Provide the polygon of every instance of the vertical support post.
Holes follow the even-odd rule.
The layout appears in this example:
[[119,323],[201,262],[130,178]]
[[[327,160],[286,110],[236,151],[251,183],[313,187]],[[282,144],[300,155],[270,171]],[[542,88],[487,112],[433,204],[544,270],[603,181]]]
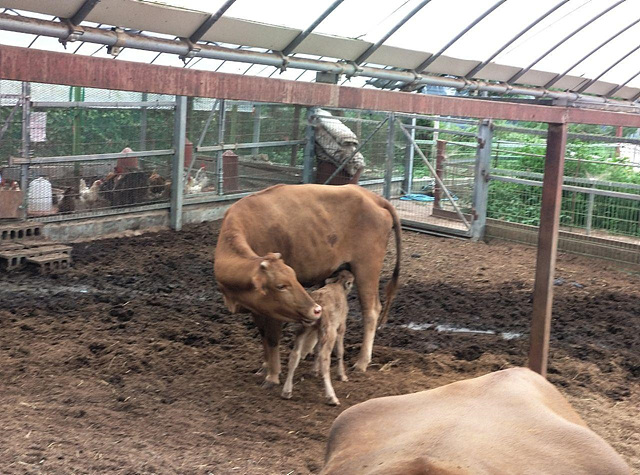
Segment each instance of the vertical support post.
[[21,153],[22,157],[26,161],[21,165],[20,174],[20,188],[23,193],[23,217],[26,218],[28,210],[28,182],[30,166],[29,165],[31,152],[30,147],[30,141],[31,93],[31,87],[29,82],[22,82],[21,101],[22,99],[21,139]]
[[[623,127],[621,126],[617,126],[616,129],[616,134],[615,136],[620,138],[623,137]],[[621,152],[620,145],[619,143],[616,147],[615,151],[615,155],[616,157],[620,157]]]
[[[223,154],[223,149],[217,152],[216,169],[216,187],[218,196],[224,193],[223,187],[224,177],[223,165],[224,161]],[[218,145],[224,145],[226,114],[226,101],[222,98],[219,102],[218,138]]]
[[[589,193],[588,200],[587,210],[586,223],[586,235],[588,236],[591,234],[593,215],[595,195],[593,193]],[[595,188],[594,184],[591,188]]]
[[548,130],[545,166],[542,190],[542,198],[534,290],[533,301],[533,310],[530,337],[529,368],[546,377],[548,359],[553,293],[553,283],[556,259],[564,166],[568,125],[564,124],[550,123]]
[[176,103],[174,119],[173,141],[175,152],[173,157],[172,166],[171,203],[170,204],[170,224],[172,228],[177,231],[181,230],[182,226],[182,214],[184,190],[184,166],[186,135],[187,109],[187,98],[184,96],[176,96]]
[[440,125],[440,121],[436,120],[435,120],[433,124],[433,128],[436,129],[433,133],[433,141],[431,155],[431,159],[436,153],[437,155],[437,143],[439,139],[439,134],[438,130]]
[[315,138],[314,125],[316,109],[312,107],[308,109],[307,116],[307,124],[305,132],[305,145],[303,163],[303,172],[302,179],[303,183],[311,183],[313,180],[313,161],[315,154]]
[[[143,151],[147,149],[146,145],[147,139],[147,107],[142,105],[140,112],[140,139],[139,150]],[[142,94],[142,101],[145,102],[148,100],[148,93],[144,92]]]
[[[30,82],[23,82],[21,98],[22,102],[21,137],[21,156],[28,161],[30,158],[30,128],[31,106],[30,93],[31,91]],[[29,168],[28,164],[23,164],[21,170],[21,181],[20,186],[22,190],[26,189],[28,178],[28,172]]]
[[[253,140],[252,138],[253,143],[259,143],[260,139],[261,126],[261,122],[262,104],[254,104],[254,111],[253,136]],[[260,150],[259,146],[252,148],[252,155],[258,155]]]
[[388,116],[387,152],[386,153],[384,182],[383,189],[383,196],[388,200],[391,196],[392,181],[395,146],[395,114],[391,111]]
[[472,210],[471,237],[474,242],[484,238],[486,225],[488,198],[488,193],[493,132],[493,125],[492,120],[481,120],[478,130],[478,145],[476,153],[474,172],[474,184]]
[[[446,142],[442,140],[437,140],[436,145],[437,143],[436,150],[437,148],[436,157],[436,163],[435,168],[436,174],[441,181],[443,181],[444,175],[444,164],[446,157]],[[442,191],[437,179],[434,184],[434,196],[433,209],[440,209],[440,199]]]
[[[293,122],[292,127],[291,140],[299,140],[300,117],[301,106],[295,104],[294,109]],[[291,150],[290,165],[292,168],[296,165],[298,153],[299,145],[293,145]]]
[[407,138],[407,146],[405,154],[404,173],[404,179],[402,188],[405,194],[412,194],[413,174],[413,170],[415,150],[413,145],[415,142],[416,129],[415,128],[417,120],[414,116],[411,120],[410,138]]
[[230,143],[237,143],[238,133],[238,106],[237,102],[232,104],[231,112],[230,116],[229,125],[229,131],[228,138]]

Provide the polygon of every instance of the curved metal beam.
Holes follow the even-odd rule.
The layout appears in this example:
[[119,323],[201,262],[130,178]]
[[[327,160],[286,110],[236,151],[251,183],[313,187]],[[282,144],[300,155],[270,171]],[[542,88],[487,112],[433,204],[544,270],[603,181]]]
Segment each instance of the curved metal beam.
[[72,25],[76,26],[80,24],[81,22],[85,20],[88,15],[93,9],[101,0],[86,0],[83,4],[78,10],[72,17],[68,19]]
[[436,53],[430,56],[417,67],[415,69],[416,73],[421,73],[431,64],[437,59],[450,47],[455,43],[470,30],[507,0],[499,0],[499,1],[477,18],[470,24],[465,28],[440,50]]
[[369,46],[366,51],[361,54],[355,61],[356,64],[361,64],[369,57],[391,36],[401,27],[417,13],[427,4],[432,0],[422,0],[416,7],[399,22],[387,33],[380,39],[376,43]]
[[626,0],[619,0],[619,1],[598,14],[582,25],[570,33],[540,56],[525,68],[522,69],[508,80],[507,83],[512,84],[529,71],[534,66],[579,32],[610,11],[625,1]]
[[578,93],[582,93],[612,69],[638,50],[640,50],[640,45],[638,45],[619,59],[597,76],[586,83],[577,90]]
[[[551,91],[537,87],[513,86],[503,83],[472,81],[460,78],[442,77],[400,70],[366,66],[357,66],[351,63],[295,57],[283,57],[281,53],[255,51],[235,49],[213,45],[199,44],[200,48],[193,56],[225,61],[248,62],[270,66],[280,69],[284,67],[375,78],[412,84],[416,86],[433,85],[473,91],[485,91],[497,94],[525,95],[540,98],[542,97],[570,102],[578,101],[593,106],[623,106],[640,112],[635,104],[631,104],[627,101],[617,101],[565,91]],[[90,27],[83,27],[83,42],[101,45],[99,47],[118,45],[123,48],[129,48],[183,56],[192,49],[188,41],[145,36],[125,31],[116,31]],[[59,38],[67,37],[68,29],[63,23],[4,14],[0,14],[0,28],[5,30]],[[25,47],[23,51],[34,51]],[[73,57],[77,55],[67,55]]]
[[282,51],[283,55],[287,56],[298,46],[303,42],[310,33],[339,6],[344,0],[335,0],[309,27],[297,35],[297,37],[288,44]]
[[640,18],[639,18],[612,36],[592,50],[562,73],[557,75],[543,87],[550,88],[557,82],[564,77],[573,69],[578,65],[584,61],[593,54],[602,48],[607,44],[635,25],[640,22]]
[[542,15],[515,36],[500,48],[486,60],[475,67],[465,75],[465,78],[469,79],[487,66],[491,61],[522,36],[541,21],[546,18],[552,13],[565,4],[569,2],[569,0],[563,0],[557,4]]
[[624,87],[630,82],[637,77],[640,76],[640,71],[637,72],[637,73],[632,76],[627,80],[621,84],[617,86],[607,93],[604,96],[608,98],[611,97],[617,92]]
[[199,41],[233,4],[237,0],[227,0],[218,10],[216,13],[210,15],[196,30],[189,38],[189,41],[194,44]]

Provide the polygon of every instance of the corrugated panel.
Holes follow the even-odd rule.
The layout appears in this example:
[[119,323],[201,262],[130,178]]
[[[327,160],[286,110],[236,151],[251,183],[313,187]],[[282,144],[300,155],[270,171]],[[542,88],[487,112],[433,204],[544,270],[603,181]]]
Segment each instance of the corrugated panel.
[[408,50],[390,46],[383,45],[370,56],[367,60],[368,63],[392,66],[400,68],[411,69],[415,67],[425,60],[428,55],[428,53],[412,50]]
[[66,18],[71,16],[76,13],[83,4],[85,0],[0,0],[0,7],[22,10]]
[[227,17],[222,17],[216,22],[208,32],[204,35],[203,40],[222,42],[226,43],[264,48],[266,49],[281,50],[293,40],[298,34],[300,30],[285,27],[269,25],[255,22]]
[[338,58],[348,60],[354,60],[372,44],[364,41],[313,33],[306,38],[295,50],[297,52],[332,58]]

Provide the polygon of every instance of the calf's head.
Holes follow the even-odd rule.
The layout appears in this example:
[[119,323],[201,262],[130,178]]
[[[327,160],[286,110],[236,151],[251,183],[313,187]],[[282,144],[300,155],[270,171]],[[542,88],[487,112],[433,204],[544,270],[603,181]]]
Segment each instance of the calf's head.
[[316,304],[298,281],[294,270],[283,262],[280,253],[270,253],[256,261],[256,267],[251,276],[249,288],[240,292],[230,292],[223,288],[223,294],[226,306],[233,312],[242,307],[263,316],[289,322],[300,322],[308,325],[314,323],[321,316],[322,308]]
[[352,288],[355,279],[354,275],[350,272],[346,270],[341,270],[336,276],[329,278],[325,280],[325,284],[329,284],[336,283],[341,284],[344,290],[345,295],[349,293]]

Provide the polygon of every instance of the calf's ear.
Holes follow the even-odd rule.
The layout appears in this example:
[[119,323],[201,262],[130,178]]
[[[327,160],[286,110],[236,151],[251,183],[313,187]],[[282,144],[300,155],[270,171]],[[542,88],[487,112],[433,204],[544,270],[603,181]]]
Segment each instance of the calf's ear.
[[351,280],[346,280],[345,282],[344,280],[343,286],[346,291],[350,291],[353,285],[353,281]]
[[325,285],[326,285],[337,282],[338,278],[336,277],[330,277],[325,280]]

